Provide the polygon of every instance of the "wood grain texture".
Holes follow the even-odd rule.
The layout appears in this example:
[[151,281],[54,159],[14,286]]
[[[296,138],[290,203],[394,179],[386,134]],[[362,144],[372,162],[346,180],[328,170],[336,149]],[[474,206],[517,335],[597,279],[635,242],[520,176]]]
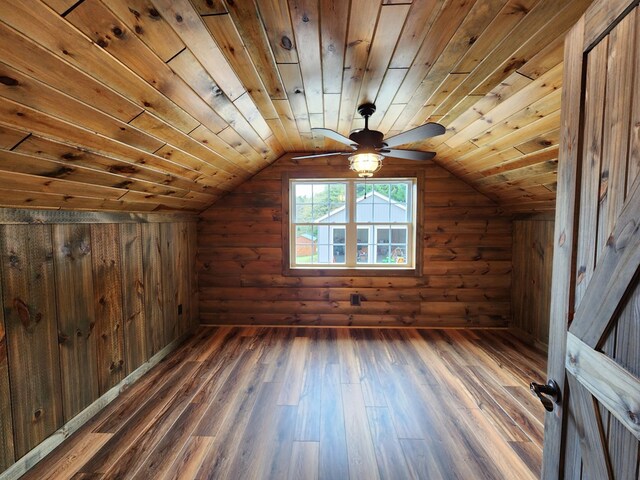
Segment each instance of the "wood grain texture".
[[142,257],[142,230],[139,224],[119,224],[120,238],[118,242],[120,247],[121,268],[123,330],[125,339],[125,357],[126,373],[129,374],[147,360],[147,340],[145,327],[146,323],[144,304],[144,279]]
[[[638,407],[638,335],[633,324],[637,322],[636,300],[638,292],[637,271],[639,246],[635,234],[637,222],[638,180],[630,142],[635,142],[632,130],[637,94],[632,87],[637,69],[637,28],[639,20],[637,2],[598,2],[593,4],[568,38],[566,45],[567,78],[575,87],[564,92],[566,126],[563,134],[564,154],[561,148],[561,181],[558,186],[560,213],[556,218],[574,226],[561,232],[555,252],[561,254],[573,274],[565,278],[565,270],[553,273],[562,279],[566,312],[559,316],[552,306],[552,316],[549,376],[567,374],[564,398],[569,400],[556,415],[547,415],[544,478],[635,478],[638,467],[638,422],[630,421]],[[566,425],[561,431],[559,419],[563,417]]]
[[[583,54],[581,43],[584,36],[584,23],[581,19],[571,30],[565,42],[564,83],[562,135],[559,169],[558,194],[563,200],[562,208],[557,210],[555,216],[552,291],[550,317],[548,376],[563,385],[565,384],[564,364],[569,313],[571,309],[570,285],[575,266],[573,252],[573,244],[575,235],[576,198],[578,190],[578,126],[572,124],[571,119],[579,118],[581,103],[580,91],[582,86]],[[561,454],[563,446],[562,417],[564,410],[559,410],[553,415],[547,415],[545,419],[545,445],[542,478],[547,479],[557,478],[561,470]]]
[[121,275],[122,267],[119,244],[120,240],[119,226],[115,224],[91,225],[91,243],[93,271],[93,280],[95,308],[95,330],[96,334],[99,395],[103,394],[112,387],[120,382],[125,377],[124,334],[124,328]]
[[13,421],[11,409],[11,394],[9,380],[9,370],[7,352],[6,332],[3,313],[2,323],[0,323],[0,385],[2,388],[0,391],[0,418],[2,419],[0,423],[0,458],[0,469],[5,470],[15,462],[15,452],[13,432]]
[[[51,175],[68,179],[71,186],[93,192],[94,209],[140,211],[200,211],[287,151],[335,151],[335,143],[311,134],[311,127],[333,128],[345,135],[364,124],[356,109],[361,102],[372,101],[379,107],[370,124],[389,136],[435,120],[447,127],[446,135],[411,146],[423,150],[436,150],[436,162],[513,212],[551,211],[554,207],[557,157],[544,160],[532,153],[558,145],[563,36],[589,5],[591,0],[497,0],[485,3],[473,0],[353,1],[260,0],[252,2],[141,0],[88,1],[38,0],[28,6],[17,0],[6,0],[1,12],[0,114],[0,146],[10,150],[31,133],[72,144],[88,154],[114,157],[135,167],[125,173],[132,188],[120,185],[111,198],[102,187],[114,177],[97,174],[66,162],[43,170],[43,160],[55,154],[53,144],[39,150],[21,166],[36,172],[22,183],[20,194],[3,194],[5,205],[81,209],[87,205],[81,195],[48,197],[40,190]],[[135,195],[150,167],[160,174],[178,176],[169,183],[156,183],[155,189],[166,187],[167,194]],[[594,28],[623,11],[623,1],[590,10],[588,21]],[[191,191],[207,188],[209,196],[194,199],[178,195],[177,184]],[[495,167],[504,170],[499,176],[490,173]],[[145,152],[144,166],[137,160]],[[533,168],[523,171],[522,162]]]
[[[388,163],[385,167],[390,176],[424,176],[426,186],[418,201],[422,212],[419,223],[422,230],[422,249],[418,255],[423,264],[422,275],[413,277],[357,275],[337,276],[325,271],[321,276],[283,274],[283,212],[282,183],[288,177],[315,175],[324,178],[335,176],[335,163],[342,160],[330,158],[322,161],[305,161],[304,167],[284,157],[226,198],[224,205],[216,206],[203,213],[198,229],[198,264],[200,296],[199,306],[202,322],[215,324],[405,325],[476,326],[505,326],[510,316],[511,254],[511,218],[491,201],[434,164],[425,164],[417,170],[415,163]],[[349,293],[360,293],[365,299],[360,307],[349,306]]]
[[[144,289],[143,254],[143,229],[140,223],[119,223],[145,219],[134,215],[84,214],[61,212],[50,215],[35,211],[4,212],[0,227],[0,249],[2,253],[0,289],[2,293],[3,317],[0,339],[0,367],[2,423],[2,464],[4,470],[16,461],[16,471],[22,471],[42,454],[40,448],[55,445],[68,435],[74,423],[90,414],[83,410],[90,405],[93,413],[102,407],[114,397],[112,387],[121,385],[125,376],[136,371],[152,356],[147,353],[147,322]],[[166,223],[151,223],[159,233],[160,225],[173,225],[182,249],[179,262],[171,263],[171,271],[175,277],[176,293],[185,306],[184,321],[177,324],[176,339],[188,333],[194,325],[190,304],[195,272],[195,259],[187,261],[187,245],[195,245],[195,225],[186,222],[172,223],[172,216],[149,219]],[[165,327],[162,308],[154,311],[158,316],[153,323]],[[163,263],[157,262],[158,276],[164,276]],[[165,349],[162,336],[154,353]]]
[[162,269],[163,264],[160,254],[161,244],[160,225],[142,225],[142,259],[144,279],[143,281],[144,295],[145,317],[147,319],[146,330],[147,356],[151,356],[161,348],[165,337],[164,327],[165,319],[165,313],[163,309],[163,298],[164,300]]
[[552,219],[534,219],[532,220],[518,220],[513,222],[513,265],[511,294],[512,308],[512,321],[510,325],[525,333],[530,339],[543,345],[547,345],[549,336],[549,315],[551,288],[553,249],[553,239],[554,223]]
[[[508,411],[515,417],[528,408],[505,390],[502,380],[526,390],[526,382],[513,375],[510,364],[500,362],[495,354],[525,363],[531,356],[543,374],[544,354],[506,332],[460,331],[452,344],[466,351],[466,345],[479,340],[478,346],[463,359],[439,354],[437,345],[444,332],[429,331],[435,335],[421,336],[417,330],[380,330],[293,328],[202,328],[170,357],[132,387],[101,415],[102,427],[88,426],[69,443],[41,462],[26,480],[48,471],[73,471],[89,477],[114,475],[129,478],[279,478],[284,479],[389,478],[469,478],[479,471],[487,478],[535,478],[540,465],[540,440],[527,437],[516,448],[501,435],[499,426],[489,421],[483,405],[460,401],[456,395],[470,393],[459,380],[455,370],[470,362],[482,369],[502,371],[497,386],[518,409]],[[310,401],[317,404],[322,417],[320,437],[314,441],[295,440],[304,397],[296,404],[278,406],[282,381],[268,373],[284,367],[280,364],[301,342],[307,346],[309,354],[304,364],[305,379],[311,377],[318,387],[306,390]],[[403,400],[381,407],[366,407],[361,380],[347,384],[340,380],[341,360],[337,355],[338,341],[350,343],[358,363],[378,372],[391,399],[391,383],[402,389]],[[411,420],[418,422],[415,439],[402,438],[397,427],[406,415]],[[438,372],[427,386],[413,372],[423,368],[422,358],[431,358],[429,366]],[[486,340],[497,334],[504,343],[488,347]],[[95,448],[87,448],[88,439],[95,439]],[[137,407],[128,417],[121,414]],[[358,345],[366,339],[366,350]]]
[[11,386],[6,391],[11,393],[11,404],[14,422],[16,459],[21,457],[62,425],[62,389],[59,369],[51,367],[59,365],[58,338],[54,268],[52,257],[53,248],[51,226],[3,225],[0,234],[0,248],[2,252],[2,285],[9,367]]
[[63,393],[64,416],[67,422],[99,396],[99,383],[97,365],[97,341],[95,331],[95,309],[92,268],[91,229],[89,225],[53,225],[53,255],[55,266],[56,284],[65,286],[58,291],[57,300],[58,322]]
[[177,300],[178,294],[177,282],[178,282],[177,260],[181,246],[179,242],[179,224],[170,224],[160,224],[159,233],[160,248],[159,249],[159,255],[156,259],[161,263],[161,267],[159,271],[162,276],[162,297],[163,327],[164,335],[161,344],[168,343],[177,336],[179,327],[177,310],[178,306]]

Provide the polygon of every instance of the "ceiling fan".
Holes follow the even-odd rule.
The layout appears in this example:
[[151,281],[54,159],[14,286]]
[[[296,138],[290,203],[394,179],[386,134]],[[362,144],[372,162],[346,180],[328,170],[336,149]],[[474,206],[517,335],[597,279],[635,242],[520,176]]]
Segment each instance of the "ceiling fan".
[[435,152],[426,152],[414,150],[407,150],[388,148],[404,144],[417,142],[432,137],[444,134],[447,129],[438,123],[428,123],[386,139],[380,131],[368,129],[368,119],[376,110],[376,106],[372,103],[366,103],[358,106],[358,113],[366,120],[364,129],[354,131],[347,137],[333,130],[322,128],[313,128],[312,132],[350,146],[355,151],[349,152],[335,152],[293,157],[293,159],[303,159],[339,155],[349,155],[350,168],[360,176],[366,178],[370,177],[381,168],[383,157],[392,157],[420,161],[429,160],[435,156]]

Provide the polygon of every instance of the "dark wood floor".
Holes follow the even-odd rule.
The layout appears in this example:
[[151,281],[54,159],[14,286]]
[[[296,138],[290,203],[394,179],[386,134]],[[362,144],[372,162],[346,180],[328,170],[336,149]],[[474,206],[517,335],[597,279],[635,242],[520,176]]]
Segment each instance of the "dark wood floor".
[[24,478],[111,478],[324,479],[418,479],[457,478],[522,479],[539,477],[543,428],[543,408],[527,391],[530,380],[543,381],[545,359],[542,353],[527,346],[505,331],[254,328],[204,328],[37,466]]

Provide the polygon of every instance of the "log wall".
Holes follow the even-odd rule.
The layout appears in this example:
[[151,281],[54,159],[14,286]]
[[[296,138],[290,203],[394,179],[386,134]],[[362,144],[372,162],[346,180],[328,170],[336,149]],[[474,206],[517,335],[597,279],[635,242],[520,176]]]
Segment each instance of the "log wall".
[[101,214],[0,210],[0,300],[2,307],[0,320],[0,473],[73,418],[161,349],[197,324],[197,289],[195,275],[196,224],[192,221],[177,222],[173,216]]
[[[511,257],[511,220],[490,200],[435,164],[386,160],[378,178],[424,175],[421,224],[423,273],[419,276],[382,276],[363,273],[356,276],[308,275],[301,276],[283,275],[283,209],[282,178],[311,175],[317,178],[344,176],[347,171],[345,157],[294,162],[287,155],[249,180],[201,215],[198,236],[198,274],[200,289],[200,317],[203,324],[223,324],[322,325],[497,327],[507,325],[510,317]],[[350,306],[350,293],[359,293],[363,296],[362,306]]]
[[545,347],[548,343],[551,294],[554,222],[550,216],[525,220],[514,220],[513,225],[513,264],[511,297],[512,301],[512,319],[511,326],[526,338],[534,343]]

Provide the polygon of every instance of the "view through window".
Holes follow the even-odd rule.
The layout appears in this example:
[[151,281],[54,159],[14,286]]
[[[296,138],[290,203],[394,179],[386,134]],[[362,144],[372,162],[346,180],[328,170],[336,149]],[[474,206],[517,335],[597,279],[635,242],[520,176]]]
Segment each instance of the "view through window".
[[377,179],[373,182],[360,179],[333,179],[328,180],[291,180],[290,234],[291,267],[342,268],[392,268],[409,269],[415,267],[415,199],[416,179]]

